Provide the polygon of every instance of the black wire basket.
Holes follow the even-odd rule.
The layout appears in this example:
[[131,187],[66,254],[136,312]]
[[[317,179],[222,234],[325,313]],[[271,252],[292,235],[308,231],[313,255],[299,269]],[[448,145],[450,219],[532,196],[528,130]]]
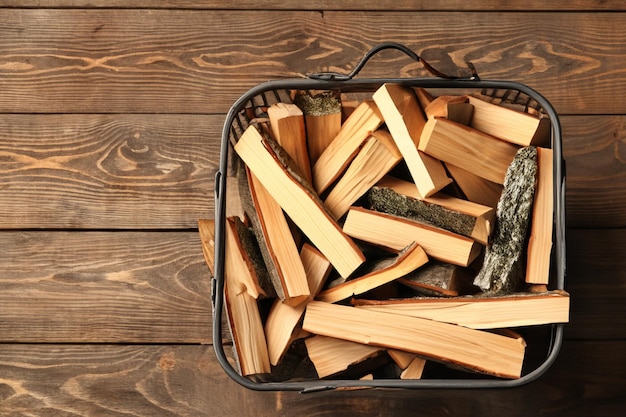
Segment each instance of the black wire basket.
[[[215,269],[212,284],[213,322],[213,344],[218,360],[226,373],[234,380],[249,389],[268,391],[295,391],[308,392],[335,389],[374,388],[409,388],[413,389],[452,388],[498,388],[519,386],[533,381],[547,371],[558,355],[562,342],[564,324],[552,324],[520,331],[529,341],[521,376],[517,379],[503,379],[478,374],[441,371],[441,377],[412,380],[386,378],[370,380],[350,379],[312,379],[279,381],[254,379],[242,376],[237,369],[236,360],[227,354],[229,343],[224,339],[225,329],[223,325],[224,310],[225,220],[232,212],[232,204],[239,196],[236,177],[241,174],[241,164],[232,148],[248,126],[258,118],[264,117],[267,107],[277,102],[292,103],[292,91],[329,91],[348,94],[370,94],[386,83],[394,83],[413,88],[421,87],[430,91],[449,94],[467,94],[478,93],[496,103],[513,105],[529,113],[539,113],[550,119],[551,133],[550,146],[553,152],[553,243],[551,257],[550,288],[563,290],[565,282],[565,184],[564,163],[562,155],[561,129],[557,113],[550,103],[538,92],[525,85],[511,81],[481,80],[470,63],[471,76],[463,77],[449,76],[436,70],[404,45],[384,42],[368,52],[350,74],[330,73],[311,74],[307,78],[270,81],[256,86],[245,93],[234,103],[227,115],[222,133],[220,167],[215,178]],[[435,77],[427,78],[354,78],[369,59],[383,49],[397,49],[423,65]]]

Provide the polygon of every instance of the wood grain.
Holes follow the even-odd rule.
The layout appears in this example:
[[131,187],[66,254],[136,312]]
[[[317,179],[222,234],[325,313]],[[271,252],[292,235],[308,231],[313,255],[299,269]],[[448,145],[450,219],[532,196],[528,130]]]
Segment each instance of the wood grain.
[[111,343],[210,343],[211,318],[210,274],[203,258],[199,235],[195,232],[2,232],[0,236],[0,245],[3,249],[0,266],[0,342]]
[[[458,0],[443,0],[435,2],[427,0],[387,0],[383,1],[371,0],[319,0],[314,3],[304,2],[297,0],[286,0],[268,3],[267,0],[243,0],[236,3],[237,10],[258,9],[293,10],[388,10],[392,8],[396,10],[483,10],[487,11],[500,10],[551,10],[561,11],[566,10],[579,11],[624,10],[625,6],[623,2],[619,0],[558,0],[547,2],[539,0],[531,0],[523,3],[517,2],[504,2],[500,0],[485,0],[478,2],[469,2]],[[150,9],[169,8],[192,9],[223,9],[228,10],[234,8],[231,3],[218,0],[171,0],[155,2],[147,0],[4,0],[3,5],[13,7],[66,8],[76,7],[85,8],[145,8]]]
[[[181,115],[0,115],[0,229],[44,228],[139,229],[196,228],[198,218],[213,218],[214,177],[219,161],[219,150],[223,120],[222,116]],[[567,166],[567,224],[572,227],[626,227],[626,119],[622,116],[562,116],[563,151]]]
[[626,404],[624,393],[626,382],[622,371],[626,365],[626,342],[591,342],[571,341],[564,345],[557,360],[547,373],[536,382],[514,389],[471,390],[373,390],[328,392],[304,395],[296,392],[268,393],[250,391],[236,384],[223,372],[209,346],[15,345],[0,345],[0,408],[5,415],[140,416],[290,416],[295,415],[318,416],[344,415],[371,416],[373,410],[384,410],[383,415],[414,416],[417,408],[424,415],[470,416],[475,415],[544,416],[618,416]]
[[626,306],[623,289],[626,285],[626,229],[600,229],[590,230],[574,229],[567,232],[567,269],[566,288],[571,294],[571,308],[570,323],[566,328],[565,334],[567,338],[588,339],[626,339]]
[[198,218],[213,216],[213,183],[219,160],[219,146],[223,119],[217,116],[207,117],[180,115],[0,115],[0,228],[196,228]]
[[598,117],[578,116],[578,117],[562,117],[563,133],[563,151],[566,162],[566,211],[568,226],[573,227],[626,227],[626,120],[625,116]]
[[[211,343],[210,333],[212,320],[210,294],[210,273],[205,263],[198,232],[42,232],[0,232],[0,245],[3,249],[0,266],[0,342],[57,343]],[[568,236],[568,274],[565,287],[571,294],[571,322],[566,327],[566,337],[573,339],[603,339],[622,340],[626,338],[626,313],[620,289],[626,284],[626,266],[622,255],[626,252],[626,232],[622,229],[596,229],[592,230],[570,230]],[[222,325],[224,342],[231,341],[226,326]],[[607,316],[611,317],[611,326],[606,326]]]
[[[617,114],[626,112],[626,96],[612,93],[623,88],[625,81],[623,63],[626,53],[626,15],[619,13],[397,12],[300,11],[224,10],[57,9],[4,9],[0,16],[0,71],[4,87],[0,98],[0,112],[37,113],[53,112],[58,113],[223,113],[248,88],[270,79],[297,77],[323,70],[349,71],[366,51],[382,41],[397,41],[407,45],[444,72],[455,73],[466,71],[465,61],[472,61],[483,78],[514,80],[530,85],[545,95],[562,114]],[[425,76],[418,64],[397,53],[386,51],[363,70],[363,76]]]

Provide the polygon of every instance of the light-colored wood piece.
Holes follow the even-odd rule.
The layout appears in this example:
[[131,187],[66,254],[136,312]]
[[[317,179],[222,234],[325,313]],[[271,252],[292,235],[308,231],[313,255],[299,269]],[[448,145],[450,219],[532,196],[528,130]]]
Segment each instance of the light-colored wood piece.
[[503,187],[502,185],[487,180],[477,175],[455,165],[449,163],[445,163],[446,168],[467,199],[471,201],[482,205],[491,207],[495,209],[502,193]]
[[291,157],[306,179],[310,182],[312,181],[311,170],[307,141],[307,134],[303,112],[295,104],[279,102],[270,106],[267,111],[271,127],[274,137],[287,153]]
[[540,117],[512,109],[488,102],[476,97],[470,96],[469,103],[475,108],[471,119],[470,126],[476,129],[509,142],[522,146],[544,146],[549,143],[550,135],[550,120],[546,117]]
[[306,140],[311,167],[316,162],[319,157],[337,135],[341,128],[342,122],[342,104],[340,98],[334,94],[326,92],[304,91],[300,91],[295,94],[294,100],[304,114],[306,131]]
[[428,256],[446,262],[462,266],[468,266],[480,253],[482,246],[470,238],[463,236],[422,223],[359,207],[352,207],[349,211],[344,226],[344,232],[355,238],[378,245],[396,250],[400,250],[416,241],[424,250]]
[[305,242],[300,253],[301,259],[306,271],[310,295],[305,301],[297,305],[292,306],[277,299],[273,303],[269,313],[264,327],[268,346],[269,357],[271,365],[277,365],[283,356],[290,344],[298,335],[294,333],[305,309],[308,301],[312,300],[322,287],[331,270],[331,266],[327,259],[316,249],[308,243]]
[[419,150],[443,161],[460,167],[490,181],[502,184],[508,167],[516,154],[518,146],[501,140],[472,128],[441,118],[433,118],[428,120],[423,130],[419,145]]
[[234,222],[227,218],[226,229],[224,279],[224,298],[228,320],[237,356],[237,360],[242,376],[267,373],[271,371],[265,335],[256,299],[259,295],[260,290],[253,275],[253,269],[249,267],[246,257],[234,230]]
[[260,283],[254,267],[243,247],[236,229],[236,226],[233,218],[227,218],[225,224],[225,244],[224,267],[225,271],[230,271],[231,275],[236,276],[237,280],[231,279],[231,289],[237,294],[245,292],[251,297],[256,299],[265,294]]
[[387,353],[396,364],[403,370],[407,368],[416,355],[414,353],[408,352],[403,351],[395,349],[387,349]]
[[431,320],[379,312],[317,301],[312,301],[308,306],[304,317],[303,328],[312,333],[370,345],[403,350],[441,361],[453,363],[474,370],[506,378],[520,378],[525,348],[519,340],[483,331]]
[[444,95],[437,97],[424,108],[425,113],[427,118],[440,117],[465,125],[469,125],[472,118],[473,110],[473,106],[470,104],[467,96],[460,96]]
[[428,257],[422,248],[418,244],[413,243],[403,251],[387,265],[379,269],[375,270],[360,277],[354,278],[321,292],[316,298],[319,300],[331,303],[343,300],[352,296],[364,293],[401,277],[413,271],[428,262]]
[[552,323],[567,323],[569,319],[570,298],[568,293],[559,290],[547,293],[527,294],[515,294],[506,296],[490,297],[421,298],[389,300],[354,300],[353,304],[358,308],[428,319],[455,324],[474,329],[490,329],[537,325]]
[[215,249],[215,221],[212,219],[198,219],[198,231],[201,239],[202,249],[206,264],[210,271],[212,275],[214,275],[215,257],[214,259]]
[[329,212],[337,219],[341,218],[355,201],[402,160],[402,156],[391,136],[387,131],[379,129],[371,134],[345,172],[327,196],[324,203]]
[[400,378],[405,380],[408,379],[421,379],[423,374],[424,369],[426,364],[426,359],[418,356],[415,356],[410,363],[406,369],[401,373]]
[[418,146],[421,134],[426,122],[426,118],[412,90],[397,84],[391,84],[387,83],[380,87],[372,96],[378,107],[392,136],[405,160],[411,175],[420,195],[427,197],[442,189],[452,181],[446,174],[443,164],[438,160],[419,151]]
[[275,277],[273,281],[276,292],[284,303],[292,305],[297,305],[307,299],[309,294],[305,269],[300,258],[299,252],[288,222],[283,211],[274,198],[254,174],[248,171],[248,180],[250,192],[259,222],[263,239],[263,243],[267,248],[270,261],[275,272]]
[[365,257],[350,237],[345,234],[324,208],[322,202],[316,199],[315,195],[289,174],[275,156],[266,141],[252,125],[244,133],[235,146],[235,150],[250,169],[270,193],[291,219],[311,241],[329,260],[341,276],[347,277],[364,262]]
[[314,164],[322,153],[329,145],[336,136],[341,128],[341,122],[342,116],[340,111],[336,113],[321,115],[305,115],[305,121],[307,133],[307,140],[310,162]]
[[313,184],[317,192],[321,194],[340,176],[356,155],[362,144],[368,136],[382,125],[383,119],[381,114],[375,102],[369,99],[362,101],[359,105],[350,115],[341,128],[338,134],[319,157],[314,165],[312,170]]
[[323,378],[346,370],[349,366],[373,357],[384,350],[383,348],[360,343],[353,342],[331,337],[316,335],[305,340],[308,354],[315,367],[319,377]]
[[550,256],[551,252],[554,217],[553,212],[553,153],[551,149],[537,147],[538,166],[537,181],[533,205],[531,225],[527,254],[526,282],[536,284],[548,284],[550,272]]

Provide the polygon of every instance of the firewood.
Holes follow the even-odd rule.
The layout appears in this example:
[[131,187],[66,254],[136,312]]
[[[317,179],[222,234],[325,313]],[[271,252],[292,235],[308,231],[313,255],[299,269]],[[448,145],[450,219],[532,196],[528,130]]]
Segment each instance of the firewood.
[[524,147],[519,150],[507,171],[503,192],[498,204],[496,215],[496,225],[493,238],[489,245],[485,248],[485,256],[482,268],[474,280],[474,284],[486,292],[497,293],[516,291],[524,279],[524,270],[523,255],[526,245],[526,233],[531,213],[536,181],[537,165],[537,151],[535,147]]
[[308,152],[311,165],[315,163],[319,157],[336,136],[341,128],[342,120],[342,102],[333,94],[327,93],[311,94],[307,92],[300,92],[295,99],[295,103],[304,112]]
[[311,167],[307,145],[307,136],[303,112],[295,104],[281,103],[275,103],[269,107],[267,112],[274,137],[279,144],[292,159],[308,181],[312,182]]

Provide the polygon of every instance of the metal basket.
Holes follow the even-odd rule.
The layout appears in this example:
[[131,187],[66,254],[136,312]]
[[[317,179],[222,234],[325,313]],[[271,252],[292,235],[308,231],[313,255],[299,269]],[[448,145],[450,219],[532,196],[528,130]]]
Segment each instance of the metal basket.
[[[238,383],[252,390],[309,392],[322,390],[356,388],[497,388],[518,386],[533,381],[547,371],[558,355],[562,342],[564,324],[547,325],[541,330],[531,329],[528,337],[533,339],[532,351],[526,355],[521,378],[511,380],[471,374],[449,378],[411,380],[389,379],[364,380],[328,379],[278,382],[260,382],[242,376],[229,361],[222,340],[223,335],[224,281],[225,220],[227,215],[227,195],[234,195],[227,190],[228,178],[237,175],[237,157],[232,148],[243,132],[254,119],[263,115],[267,107],[276,102],[290,102],[292,90],[325,90],[343,93],[372,93],[385,83],[397,83],[407,87],[421,87],[426,89],[461,94],[476,92],[489,96],[494,102],[514,104],[531,113],[539,112],[550,118],[551,126],[551,147],[553,151],[554,229],[550,282],[554,289],[564,289],[565,279],[565,179],[562,154],[561,131],[558,115],[550,103],[536,91],[525,85],[511,81],[481,80],[470,63],[471,76],[465,77],[450,76],[437,71],[416,54],[403,45],[392,43],[382,43],[368,52],[350,74],[328,73],[311,74],[308,78],[271,81],[255,86],[239,98],[232,106],[226,118],[222,134],[220,166],[215,178],[215,274],[212,283],[213,323],[213,344],[219,362],[227,374]],[[390,48],[399,50],[421,63],[435,78],[396,78],[354,79],[366,62],[379,51]]]

